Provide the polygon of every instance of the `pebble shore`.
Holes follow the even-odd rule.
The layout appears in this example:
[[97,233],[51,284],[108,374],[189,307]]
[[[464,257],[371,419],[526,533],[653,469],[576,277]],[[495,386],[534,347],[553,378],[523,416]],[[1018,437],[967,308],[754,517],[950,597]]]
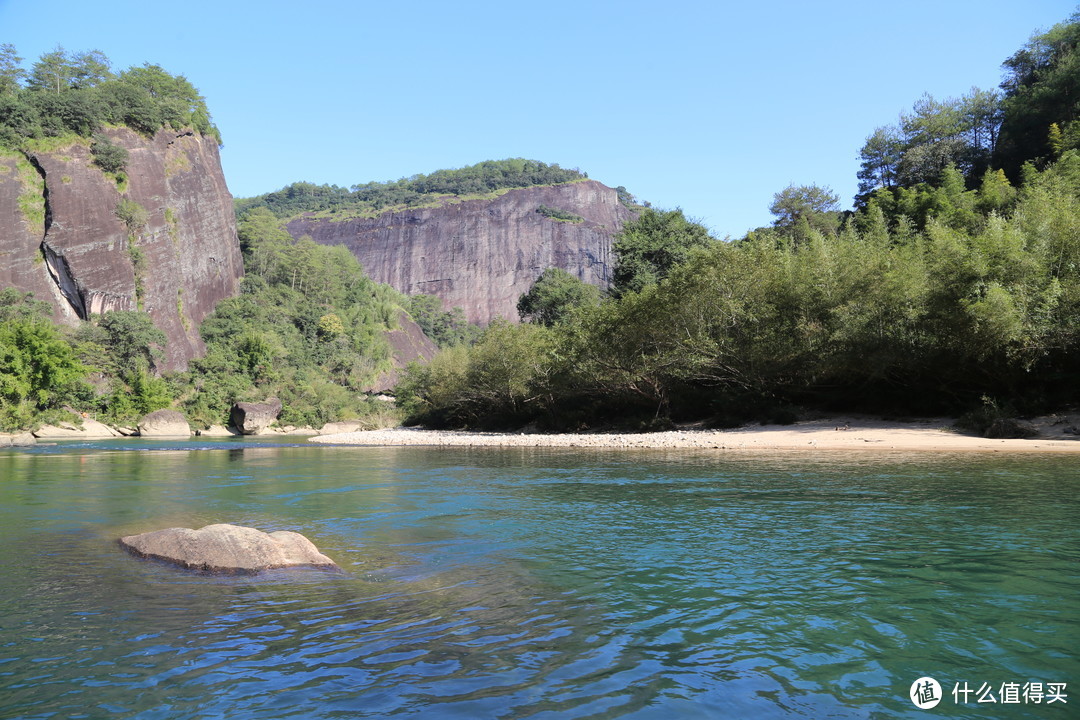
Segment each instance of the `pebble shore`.
[[881,421],[808,421],[786,426],[753,426],[728,430],[691,429],[644,433],[576,433],[554,434],[528,433],[493,433],[402,428],[329,434],[311,438],[309,442],[371,446],[502,447],[599,448],[673,448],[735,450],[855,450],[1080,452],[1080,438],[1064,435],[1050,428],[1040,437],[1028,439],[989,439],[961,434],[952,430],[949,419],[932,419],[905,423]]

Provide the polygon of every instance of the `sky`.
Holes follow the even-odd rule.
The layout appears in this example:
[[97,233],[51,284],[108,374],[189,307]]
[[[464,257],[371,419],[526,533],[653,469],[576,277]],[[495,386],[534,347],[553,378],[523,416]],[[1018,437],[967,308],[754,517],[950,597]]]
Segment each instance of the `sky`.
[[229,188],[237,198],[258,195],[297,181],[348,186],[518,156],[579,169],[609,186],[624,186],[639,199],[664,209],[679,208],[721,237],[738,237],[773,220],[768,210],[774,194],[791,184],[830,186],[848,208],[856,191],[859,149],[875,127],[892,124],[925,92],[941,99],[999,85],[1002,63],[1036,33],[1065,20],[1078,9],[1073,0],[907,0],[895,3],[719,0],[494,2],[229,0],[158,3],[128,1],[0,0],[0,43],[13,43],[27,66],[59,45],[70,51],[101,49],[117,70],[149,62],[186,77],[201,91],[223,136],[222,160]]

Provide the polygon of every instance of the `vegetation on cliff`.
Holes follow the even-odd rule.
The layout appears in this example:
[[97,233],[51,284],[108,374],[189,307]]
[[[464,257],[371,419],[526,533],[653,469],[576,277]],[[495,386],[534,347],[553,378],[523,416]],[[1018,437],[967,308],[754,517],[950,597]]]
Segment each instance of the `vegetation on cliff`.
[[333,185],[317,185],[305,182],[294,183],[278,191],[251,198],[236,200],[238,213],[257,207],[265,207],[282,219],[305,212],[332,211],[349,215],[375,212],[394,207],[413,207],[425,204],[440,196],[457,196],[486,194],[506,189],[548,185],[585,179],[588,175],[575,169],[565,169],[556,164],[549,165],[538,161],[517,158],[495,161],[487,161],[463,168],[438,170],[428,175],[418,175],[389,182],[371,182],[346,189]]
[[390,349],[382,332],[393,328],[407,300],[391,288],[372,282],[348,250],[320,246],[307,239],[293,240],[268,210],[258,208],[243,217],[238,227],[246,271],[242,295],[222,301],[200,327],[208,351],[183,373],[160,373],[159,365],[166,339],[144,312],[108,312],[73,328],[55,326],[48,318],[49,306],[11,288],[0,292],[0,430],[13,430],[83,414],[117,424],[133,424],[142,415],[167,406],[181,409],[195,428],[227,423],[230,406],[236,401],[260,401],[275,395],[283,401],[282,424],[319,426],[331,420],[377,417],[376,422],[393,422],[385,404],[369,398],[364,391],[381,372],[389,368]]
[[[114,72],[108,58],[98,50],[71,53],[60,47],[42,56],[26,70],[14,46],[4,43],[0,48],[0,144],[20,148],[27,140],[72,135],[90,137],[107,125],[125,125],[145,134],[152,134],[162,127],[191,128],[220,142],[220,133],[212,121],[204,99],[183,75],[172,75],[159,66],[150,64]],[[121,158],[98,138],[95,156],[104,169],[114,171],[122,165]]]
[[473,348],[449,351],[424,368],[414,367],[402,381],[398,394],[412,421],[445,426],[502,426],[534,423],[555,428],[634,423],[643,428],[703,417],[719,425],[752,419],[790,420],[793,406],[909,413],[954,412],[991,407],[1021,411],[1080,400],[1080,130],[1075,51],[1079,17],[1034,39],[1007,62],[1003,93],[974,93],[962,102],[921,100],[897,130],[875,131],[863,151],[862,190],[854,211],[841,212],[834,192],[817,186],[789,187],[777,193],[771,208],[776,222],[732,243],[715,240],[679,212],[646,211],[616,240],[617,269],[614,290],[602,303],[572,303],[551,318],[529,311],[530,325],[493,325]]

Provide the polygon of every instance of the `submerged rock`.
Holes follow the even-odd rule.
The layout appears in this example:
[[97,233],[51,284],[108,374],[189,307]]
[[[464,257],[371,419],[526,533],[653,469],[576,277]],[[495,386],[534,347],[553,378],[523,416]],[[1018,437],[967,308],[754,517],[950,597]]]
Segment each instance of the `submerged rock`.
[[245,435],[257,434],[266,428],[278,418],[282,410],[282,402],[276,398],[271,398],[262,403],[236,402],[232,408],[230,414],[230,421],[233,427]]
[[142,437],[189,437],[192,433],[189,425],[183,414],[175,410],[164,409],[150,412],[138,422],[138,434]]
[[253,573],[269,569],[297,566],[338,568],[333,561],[321,553],[312,542],[299,533],[287,531],[267,533],[252,528],[227,524],[214,524],[195,530],[187,528],[172,528],[119,538],[120,545],[136,556],[167,561],[186,568],[211,572],[234,573]]

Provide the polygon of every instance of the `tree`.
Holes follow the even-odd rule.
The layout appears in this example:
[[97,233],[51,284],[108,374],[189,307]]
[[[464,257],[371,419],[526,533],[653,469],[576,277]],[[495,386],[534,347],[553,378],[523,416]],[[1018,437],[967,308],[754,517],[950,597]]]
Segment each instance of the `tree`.
[[72,88],[83,89],[94,87],[103,82],[112,78],[113,74],[110,69],[110,60],[99,50],[77,52],[70,59],[71,73],[69,79]]
[[13,94],[20,88],[20,83],[26,74],[21,66],[22,58],[18,56],[14,44],[0,44],[0,95]]
[[1005,93],[1003,121],[994,160],[1013,178],[1017,177],[1025,160],[1045,158],[1047,154],[1047,136],[1050,126],[1055,123],[1066,134],[1070,124],[1080,119],[1080,13],[1076,13],[1067,22],[1056,25],[1047,32],[1033,36],[1029,42],[1003,64],[1007,74],[1001,85]]
[[902,145],[894,127],[881,127],[876,129],[872,135],[868,137],[860,153],[861,165],[857,175],[859,181],[859,196],[863,201],[877,188],[891,188],[895,186],[897,178],[897,165],[900,160]]
[[521,296],[517,304],[518,313],[522,320],[530,321],[550,327],[565,319],[574,309],[599,304],[601,297],[600,289],[559,268],[547,268],[531,286],[529,291]]
[[18,411],[18,406],[27,403],[35,410],[55,407],[72,385],[83,380],[88,370],[76,358],[72,349],[50,322],[39,318],[8,319],[0,324],[0,425],[9,426],[24,421],[27,415]]
[[811,231],[834,235],[838,226],[839,196],[829,188],[814,184],[801,186],[790,185],[783,190],[775,194],[769,209],[775,217],[774,226],[790,237],[798,241],[805,240]]
[[27,80],[28,87],[33,90],[52,92],[57,94],[71,87],[71,80],[75,73],[75,68],[67,51],[62,47],[58,46],[55,50],[44,54],[32,65]]
[[612,247],[617,257],[611,293],[617,297],[627,292],[636,292],[663,279],[673,267],[684,261],[693,248],[705,246],[715,242],[705,227],[686,218],[681,210],[663,211],[647,209],[636,220],[626,224],[614,240]]
[[135,311],[111,311],[102,315],[98,324],[105,332],[105,344],[118,373],[124,375],[139,368],[153,369],[160,360],[161,352],[167,342],[165,334],[155,326],[147,313]]

